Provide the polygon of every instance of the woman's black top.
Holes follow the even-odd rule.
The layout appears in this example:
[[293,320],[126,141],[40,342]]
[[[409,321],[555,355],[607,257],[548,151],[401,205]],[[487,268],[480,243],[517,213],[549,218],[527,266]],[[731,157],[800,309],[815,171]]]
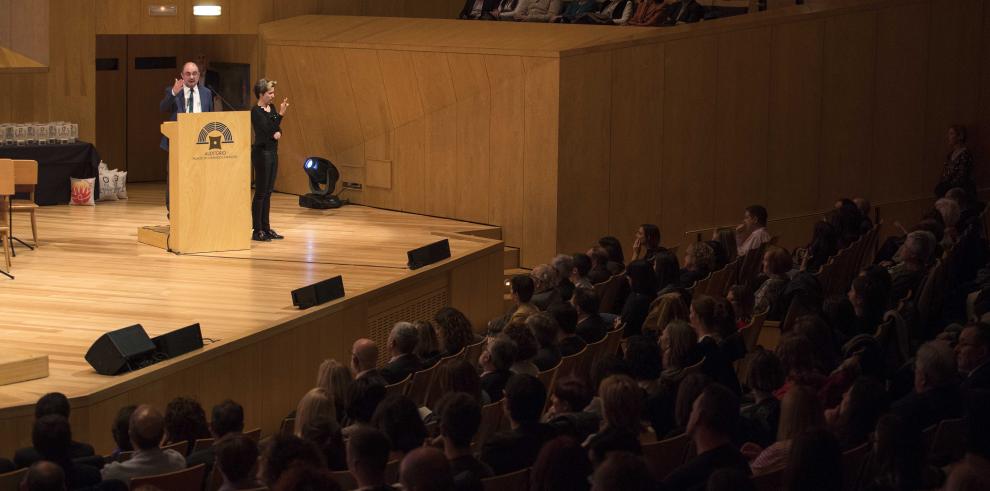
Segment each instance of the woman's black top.
[[264,150],[277,151],[278,141],[274,139],[274,134],[281,131],[280,124],[283,118],[277,111],[273,104],[269,104],[269,113],[256,104],[251,111],[251,115],[252,127],[255,135],[254,148]]

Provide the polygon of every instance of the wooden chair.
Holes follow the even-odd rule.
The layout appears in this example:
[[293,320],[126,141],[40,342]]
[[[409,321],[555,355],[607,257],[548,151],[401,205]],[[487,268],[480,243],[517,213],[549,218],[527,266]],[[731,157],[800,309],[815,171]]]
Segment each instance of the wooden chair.
[[343,490],[351,490],[357,488],[357,482],[353,475],[348,471],[332,471],[331,476]]
[[754,476],[751,479],[755,489],[758,491],[777,491],[782,488],[785,469],[782,468],[777,470]]
[[170,473],[162,474],[131,479],[130,484],[130,489],[136,489],[142,486],[148,486],[166,491],[184,491],[197,489],[201,489],[205,474],[205,464],[200,464],[193,467]]
[[33,243],[36,248],[38,245],[36,213],[38,206],[35,202],[35,192],[38,182],[38,165],[37,161],[31,160],[13,160],[14,168],[15,192],[20,193],[28,193],[28,200],[13,200],[11,204],[11,212],[30,215]]
[[623,324],[607,333],[605,340],[605,345],[602,352],[602,356],[607,355],[617,355],[622,342],[622,334],[626,325]]
[[215,442],[215,438],[206,438],[202,439],[197,439],[193,446],[192,453],[206,449],[212,447]]
[[16,491],[20,489],[21,482],[29,469],[27,468],[23,468],[17,470],[1,474],[0,475],[0,491]]
[[707,294],[709,286],[711,282],[714,273],[709,273],[704,279],[698,280],[688,289],[691,293],[693,297],[700,294]]
[[559,361],[558,364],[552,368],[538,373],[537,378],[542,382],[548,393],[551,390],[553,381],[557,372],[557,371],[561,364]]
[[400,461],[398,458],[387,463],[385,471],[386,484],[393,484],[399,482],[399,477]]
[[870,441],[864,443],[843,453],[841,459],[843,474],[843,487],[845,491],[856,491],[861,474],[871,447]]
[[[623,297],[623,288],[629,286],[625,274],[618,274],[611,277],[606,281],[598,285],[595,285],[595,293],[599,296],[600,302],[599,311],[605,313],[618,314],[621,307],[620,299]],[[599,285],[601,285],[601,291],[599,291]]]
[[530,470],[531,469],[527,468],[522,470],[481,480],[483,491],[489,491],[524,490],[529,488]]
[[701,372],[705,359],[704,357],[700,361],[693,365],[686,367],[682,370],[683,375],[682,379],[690,375]]
[[727,264],[719,270],[712,273],[708,284],[705,293],[714,296],[724,296],[731,280],[734,276],[740,262],[739,257]]
[[173,450],[184,456],[188,455],[189,445],[189,441],[180,441],[172,444],[161,446],[162,450]]
[[935,431],[929,453],[929,461],[937,465],[955,461],[962,457],[966,447],[967,431],[965,420],[963,418],[942,420]]
[[482,447],[489,437],[497,431],[501,423],[503,416],[503,411],[502,402],[498,401],[481,407],[481,421],[472,446],[475,453],[479,453]]
[[244,435],[251,439],[257,444],[260,440],[262,431],[260,427],[244,432]]
[[387,395],[397,394],[404,395],[408,389],[408,388],[413,377],[413,374],[409,374],[405,379],[394,384],[388,385],[386,387],[386,391]]
[[755,348],[758,342],[759,336],[768,314],[768,310],[763,311],[755,314],[748,325],[739,332],[742,336],[747,352],[752,352]]
[[280,435],[290,435],[294,433],[294,427],[295,417],[287,417],[282,420],[280,425],[279,432]]
[[664,479],[675,469],[684,463],[690,438],[686,433],[680,435],[642,446],[642,451],[643,457],[655,479],[659,481]]
[[564,377],[572,375],[578,370],[581,361],[588,349],[587,346],[579,352],[569,356],[562,357],[561,361],[557,369],[556,377]]
[[3,246],[6,270],[9,274],[11,268],[10,239],[10,227],[8,221],[9,217],[8,210],[10,196],[15,193],[15,177],[13,160],[7,159],[0,159],[0,242]]
[[452,355],[454,356],[442,359],[433,366],[414,373],[407,389],[407,396],[420,407],[425,406],[431,390],[434,377],[438,368],[448,359],[458,355]]
[[487,339],[483,339],[476,344],[469,345],[464,348],[464,358],[477,368],[478,366],[480,356],[486,344]]
[[607,334],[606,337],[594,343],[588,344],[581,354],[581,358],[575,372],[586,381],[589,381],[591,372],[595,363],[603,354],[607,339]]

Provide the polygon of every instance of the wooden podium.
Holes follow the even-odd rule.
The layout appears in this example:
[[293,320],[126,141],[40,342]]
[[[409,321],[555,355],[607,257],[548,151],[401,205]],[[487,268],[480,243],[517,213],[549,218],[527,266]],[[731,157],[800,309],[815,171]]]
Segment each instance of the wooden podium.
[[180,253],[194,253],[250,249],[251,230],[251,170],[250,166],[251,154],[250,116],[248,111],[230,112],[178,113],[178,121],[161,123],[161,131],[169,140],[169,172],[170,224],[166,226],[151,226],[138,228],[138,242]]

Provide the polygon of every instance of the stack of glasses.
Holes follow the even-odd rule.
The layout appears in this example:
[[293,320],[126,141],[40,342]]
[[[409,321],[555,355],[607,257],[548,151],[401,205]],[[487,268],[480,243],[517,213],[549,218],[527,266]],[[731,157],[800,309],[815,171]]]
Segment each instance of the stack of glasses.
[[61,121],[42,123],[33,122],[27,123],[8,123],[0,124],[0,145],[14,146],[60,144],[75,143],[78,138],[78,124]]

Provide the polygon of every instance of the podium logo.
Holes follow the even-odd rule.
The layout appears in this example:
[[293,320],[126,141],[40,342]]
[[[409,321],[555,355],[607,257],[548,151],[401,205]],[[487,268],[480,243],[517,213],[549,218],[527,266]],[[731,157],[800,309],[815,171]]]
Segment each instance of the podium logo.
[[233,143],[232,133],[227,126],[219,122],[210,122],[203,127],[200,132],[198,137],[197,144],[209,144],[208,150],[222,150],[222,143]]

